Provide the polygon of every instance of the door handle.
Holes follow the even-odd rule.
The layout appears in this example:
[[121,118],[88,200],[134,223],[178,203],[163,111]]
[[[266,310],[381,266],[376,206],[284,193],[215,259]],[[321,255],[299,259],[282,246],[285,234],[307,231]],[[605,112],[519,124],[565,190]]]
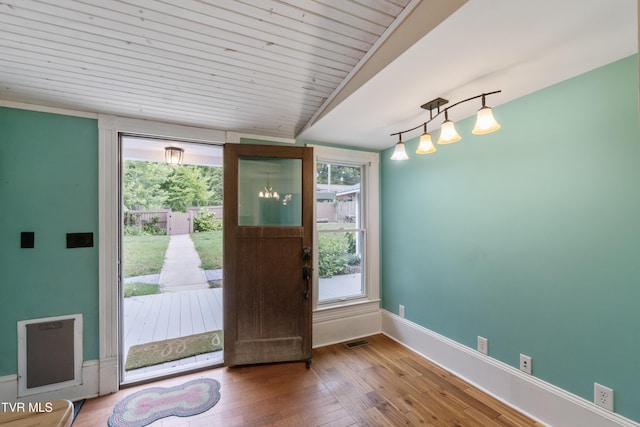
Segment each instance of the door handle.
[[303,261],[311,261],[311,248],[309,247],[304,247],[302,257]]
[[310,291],[310,283],[312,272],[312,268],[308,266],[304,266],[302,272],[303,280],[305,280],[305,289],[304,293],[305,299],[309,299]]

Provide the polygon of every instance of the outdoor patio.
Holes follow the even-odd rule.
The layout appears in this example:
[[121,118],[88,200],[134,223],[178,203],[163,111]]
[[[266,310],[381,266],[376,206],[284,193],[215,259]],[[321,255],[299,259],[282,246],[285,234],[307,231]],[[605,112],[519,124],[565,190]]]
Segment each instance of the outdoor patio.
[[[222,288],[215,288],[177,292],[171,292],[152,295],[130,297],[124,299],[124,314],[123,325],[124,347],[124,361],[131,346],[206,332],[223,329],[222,310]],[[150,375],[160,370],[169,372],[178,370],[187,365],[195,366],[202,364],[223,363],[223,351],[219,351],[190,357],[170,362],[129,371],[125,372],[125,381],[129,381]]]

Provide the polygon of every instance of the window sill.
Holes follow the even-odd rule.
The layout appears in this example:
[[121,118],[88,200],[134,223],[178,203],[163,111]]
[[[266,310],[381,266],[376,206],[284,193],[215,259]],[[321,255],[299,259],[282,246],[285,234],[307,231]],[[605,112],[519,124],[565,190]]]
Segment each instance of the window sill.
[[314,310],[313,315],[313,323],[328,321],[353,316],[378,312],[380,309],[380,299],[359,299],[361,300],[347,301],[349,302],[341,301],[337,302],[333,305],[329,304],[321,306]]

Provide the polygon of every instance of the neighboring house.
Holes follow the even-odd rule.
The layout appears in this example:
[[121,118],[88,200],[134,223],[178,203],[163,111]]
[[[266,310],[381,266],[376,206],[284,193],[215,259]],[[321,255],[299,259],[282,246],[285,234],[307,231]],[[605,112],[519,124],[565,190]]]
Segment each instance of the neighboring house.
[[344,185],[340,185],[316,184],[316,198],[317,202],[316,209],[316,221],[321,223],[328,222],[354,222],[359,208],[360,188],[360,183],[352,186]]

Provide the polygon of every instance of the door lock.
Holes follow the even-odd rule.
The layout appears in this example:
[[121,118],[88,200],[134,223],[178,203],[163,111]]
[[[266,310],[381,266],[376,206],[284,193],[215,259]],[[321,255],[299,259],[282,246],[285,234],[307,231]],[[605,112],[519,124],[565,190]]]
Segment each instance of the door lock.
[[303,261],[310,261],[311,259],[311,248],[309,247],[304,247],[303,250],[302,257]]

